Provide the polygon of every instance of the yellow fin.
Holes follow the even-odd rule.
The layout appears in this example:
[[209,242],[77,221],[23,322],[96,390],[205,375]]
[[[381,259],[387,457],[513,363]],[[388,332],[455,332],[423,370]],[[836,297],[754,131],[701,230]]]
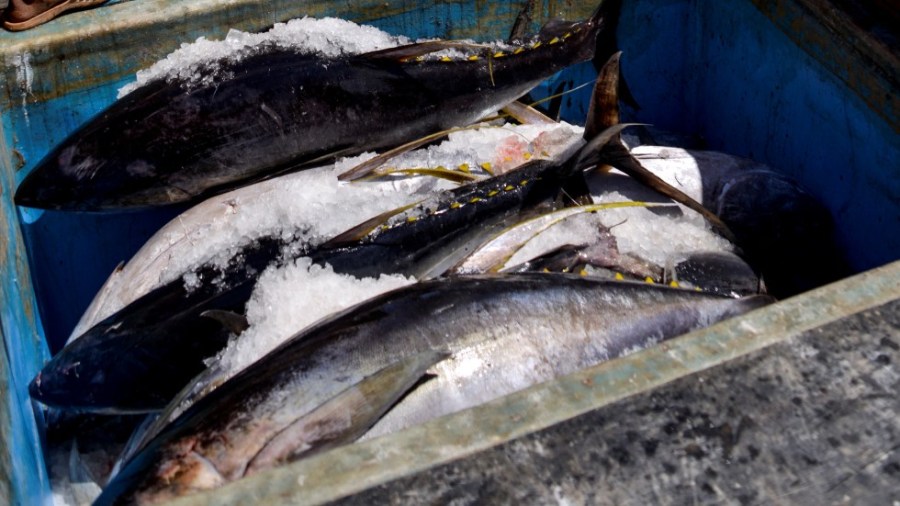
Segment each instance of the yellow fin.
[[417,205],[423,201],[418,201],[401,207],[387,211],[365,221],[347,230],[327,241],[321,246],[326,247],[338,247],[343,245],[356,243],[381,225],[383,231],[386,226],[386,221],[392,217],[405,211]]

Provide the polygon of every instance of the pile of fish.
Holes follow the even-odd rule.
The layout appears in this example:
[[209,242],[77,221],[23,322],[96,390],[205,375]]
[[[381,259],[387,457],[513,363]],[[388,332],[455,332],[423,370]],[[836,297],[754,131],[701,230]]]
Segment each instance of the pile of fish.
[[[549,22],[537,36],[496,43],[388,40],[387,45],[363,53],[330,41],[326,49],[297,48],[268,38],[204,65],[192,77],[155,78],[131,91],[56,147],[23,181],[15,197],[19,205],[73,211],[109,211],[189,202],[196,205],[161,230],[106,282],[63,348],[30,384],[31,397],[50,407],[62,426],[90,415],[125,418],[137,429],[88,474],[104,487],[97,504],[152,503],[207,489],[337,446],[397,431],[620,356],[769,303],[758,270],[768,251],[757,248],[747,264],[748,238],[762,234],[748,191],[813,202],[795,185],[763,167],[725,155],[649,146],[626,147],[617,107],[618,53],[601,68],[584,128],[553,121],[514,101],[553,73],[609,50],[596,46],[611,14],[600,10],[586,22]],[[812,203],[778,217],[779,223],[822,221],[818,207]],[[73,438],[86,448],[88,436],[75,431]],[[697,164],[717,167],[699,174]]]

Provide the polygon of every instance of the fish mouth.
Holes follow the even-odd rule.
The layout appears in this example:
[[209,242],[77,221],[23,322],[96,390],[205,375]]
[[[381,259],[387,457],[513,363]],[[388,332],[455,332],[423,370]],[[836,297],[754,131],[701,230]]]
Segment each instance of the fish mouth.
[[42,393],[41,391],[42,371],[37,374],[37,375],[30,383],[28,388],[30,396],[36,400],[40,400]]
[[45,200],[40,195],[40,184],[36,182],[34,176],[30,175],[21,182],[14,195],[14,203],[18,206],[33,208],[45,208]]
[[50,210],[61,209],[70,207],[74,195],[72,189],[60,184],[65,176],[54,170],[48,171],[44,166],[38,166],[21,182],[16,190],[13,200],[16,205],[24,207]]

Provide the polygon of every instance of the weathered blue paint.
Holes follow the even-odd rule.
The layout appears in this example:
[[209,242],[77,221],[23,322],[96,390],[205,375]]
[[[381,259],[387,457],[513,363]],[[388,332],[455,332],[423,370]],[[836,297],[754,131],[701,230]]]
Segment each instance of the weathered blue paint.
[[0,504],[39,504],[49,497],[49,484],[41,450],[40,419],[35,417],[27,391],[27,384],[48,356],[42,331],[37,317],[35,295],[30,282],[24,246],[18,227],[16,214],[10,198],[13,187],[13,156],[9,148],[12,139],[6,118],[0,118],[0,226],[4,231],[0,245],[0,336],[3,340],[3,347],[0,351],[0,454],[0,496]]
[[[678,131],[702,135],[710,148],[753,158],[797,179],[801,184],[824,202],[836,220],[839,241],[857,272],[900,259],[900,138],[880,114],[872,109],[820,61],[798,46],[748,0],[696,0],[680,2],[627,2],[619,30],[623,56],[623,73],[642,109],[627,120],[647,122]],[[658,9],[667,9],[673,17],[664,16]]]

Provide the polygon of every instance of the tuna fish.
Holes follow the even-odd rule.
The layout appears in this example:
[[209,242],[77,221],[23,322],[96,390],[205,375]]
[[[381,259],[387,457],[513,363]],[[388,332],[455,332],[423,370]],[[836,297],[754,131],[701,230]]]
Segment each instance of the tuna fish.
[[[51,406],[113,412],[143,412],[161,409],[192,378],[204,369],[203,360],[225,346],[230,331],[216,320],[202,315],[223,311],[242,314],[258,273],[281,254],[283,246],[278,236],[258,240],[237,263],[223,270],[211,268],[198,275],[211,281],[192,289],[179,279],[154,290],[98,324],[51,359],[29,386],[34,399]],[[332,265],[334,272],[373,277],[388,272],[423,278],[439,274],[460,260],[472,240],[489,235],[495,225],[501,229],[524,212],[543,204],[553,203],[571,177],[581,178],[580,169],[596,162],[596,153],[628,125],[618,125],[607,130],[563,161],[534,160],[509,173],[444,192],[416,204],[373,218],[316,247],[292,252],[297,256],[310,256],[315,263]]]
[[[790,296],[837,279],[848,273],[848,268],[836,244],[831,215],[822,204],[790,178],[776,172],[764,164],[748,159],[719,152],[692,150],[666,146],[642,145],[632,149],[632,154],[645,168],[714,211],[733,232],[742,257],[761,275],[768,292],[780,298]],[[593,173],[587,178],[596,200],[603,202],[596,195],[614,191],[613,200],[621,200],[620,193],[642,201],[658,201],[644,187],[614,171],[606,174]]]
[[[526,387],[613,358],[765,304],[767,296],[735,299],[641,283],[607,281],[571,275],[539,274],[446,279],[418,283],[375,298],[304,330],[192,406],[139,452],[113,478],[96,504],[155,502],[214,487],[333,446],[351,442],[365,432],[383,434],[488,401]],[[436,377],[415,385],[427,368]],[[403,393],[403,401],[390,408]]]
[[[454,126],[467,125],[511,102],[557,71],[593,57],[597,35],[604,26],[601,8],[592,18],[579,23],[550,23],[536,39],[504,49],[487,46],[431,41],[350,56],[326,57],[316,54],[301,54],[275,47],[233,63],[223,62],[221,72],[232,77],[209,84],[184,85],[162,79],[142,86],[116,102],[60,143],[35,167],[18,188],[14,201],[19,205],[51,209],[95,211],[195,202],[244,184],[321,164],[339,157],[395,146]],[[466,52],[464,58],[426,56],[449,47]]]
[[[287,175],[240,188],[208,199],[179,215],[154,234],[127,263],[111,275],[71,334],[71,342],[101,321],[153,289],[207,266],[237,264],[254,242],[263,237],[281,237],[282,247],[288,249],[295,244],[320,242],[372,216],[419,200],[451,186],[431,178],[395,178],[349,185],[338,182],[336,174],[357,162],[346,158],[334,165]],[[529,156],[555,159],[583,141],[571,125],[555,123],[551,126],[537,128],[508,125],[461,131],[431,150],[423,150],[392,161],[393,167],[419,167],[423,158],[433,159],[432,151],[437,152],[439,165],[456,166],[448,162],[467,158],[472,167],[484,163],[496,168],[508,155],[503,148],[505,142],[533,139],[534,144]],[[493,149],[481,147],[484,139],[496,139],[499,144]],[[521,154],[517,160],[520,164],[527,161]]]

